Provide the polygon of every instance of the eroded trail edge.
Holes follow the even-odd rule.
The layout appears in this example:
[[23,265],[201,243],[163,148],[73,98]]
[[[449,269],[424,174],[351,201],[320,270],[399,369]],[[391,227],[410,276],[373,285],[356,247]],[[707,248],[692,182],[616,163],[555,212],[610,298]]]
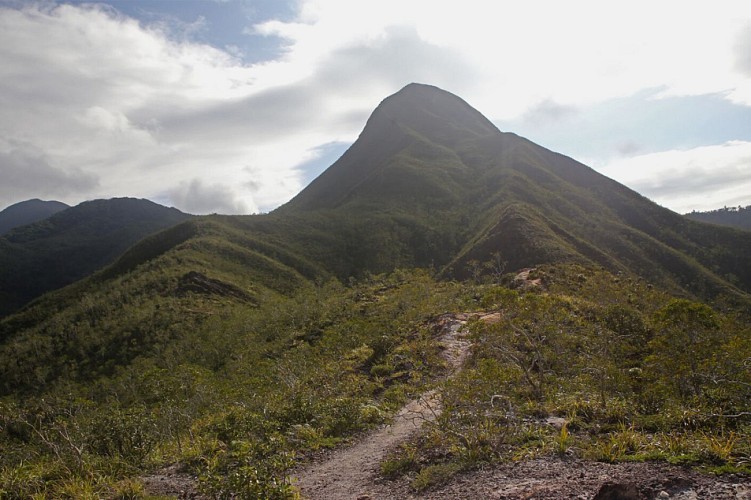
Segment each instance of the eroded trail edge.
[[[391,424],[371,432],[355,444],[335,451],[325,459],[308,465],[291,474],[305,499],[336,499],[380,498],[381,490],[379,486],[380,464],[388,452],[418,432],[424,423],[433,421],[441,412],[439,399],[433,390],[406,404],[398,413]],[[460,369],[469,352],[470,343],[464,336],[462,328],[470,318],[475,317],[482,321],[496,321],[499,316],[497,312],[493,314],[447,314],[436,319],[439,330],[438,340],[443,347],[442,355],[446,361],[452,374]]]

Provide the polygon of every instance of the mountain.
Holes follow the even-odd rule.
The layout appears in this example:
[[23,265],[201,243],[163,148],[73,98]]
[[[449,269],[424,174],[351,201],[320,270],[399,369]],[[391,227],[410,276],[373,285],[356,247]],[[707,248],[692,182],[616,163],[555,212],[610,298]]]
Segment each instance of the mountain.
[[33,223],[48,218],[48,217],[69,207],[64,203],[56,201],[44,201],[37,199],[32,199],[17,203],[6,208],[0,212],[0,236],[6,233],[13,228]]
[[[511,270],[547,263],[566,262],[601,266],[613,272],[631,273],[672,290],[708,298],[725,296],[745,302],[751,289],[751,233],[692,221],[660,206],[573,159],[548,150],[514,134],[501,132],[487,119],[459,97],[430,85],[412,84],[384,100],[373,112],[360,136],[344,155],[288,203],[268,215],[203,217],[137,245],[101,277],[121,275],[172,251],[183,254],[190,247],[193,259],[216,266],[196,269],[207,275],[214,273],[237,285],[287,292],[300,280],[346,279],[401,268],[421,267],[435,269],[442,277],[464,279],[496,260]],[[27,265],[57,272],[27,292],[15,304],[83,276],[108,262],[144,234],[133,232],[127,244],[98,251],[107,258],[89,260],[82,269],[57,265],[48,257],[32,257]],[[50,240],[10,233],[5,244],[27,245],[13,257],[20,261],[30,245],[48,249]],[[5,273],[2,291],[18,289],[19,274]],[[82,238],[93,238],[102,231],[97,229]],[[175,216],[165,226],[181,220]],[[100,246],[108,240],[96,238]]]
[[751,236],[737,231],[699,224],[664,208],[573,159],[548,150],[514,134],[502,132],[460,98],[434,87],[414,83],[380,103],[351,149],[276,214],[301,216],[312,212],[330,220],[329,226],[342,233],[348,250],[335,256],[339,262],[356,253],[359,257],[346,272],[354,274],[363,269],[383,271],[395,266],[435,266],[447,277],[467,278],[472,262],[487,262],[498,252],[511,270],[547,262],[569,261],[601,265],[613,271],[629,271],[668,286],[710,296],[736,292],[728,277],[746,293],[751,291]]
[[[751,389],[749,321],[751,281],[751,232],[692,221],[664,208],[578,162],[497,128],[460,98],[432,86],[412,84],[380,103],[352,148],[286,205],[267,215],[193,217],[141,200],[107,200],[83,204],[0,237],[0,284],[7,297],[21,304],[33,275],[37,293],[90,274],[38,298],[0,321],[0,497],[147,497],[145,473],[168,464],[181,488],[199,479],[201,491],[214,498],[295,498],[286,475],[298,457],[309,457],[388,421],[406,403],[435,388],[442,404],[427,436],[398,446],[375,469],[391,477],[412,477],[411,492],[422,491],[460,471],[553,454],[606,462],[662,460],[748,474]],[[465,365],[454,378],[447,375],[463,357],[453,336],[464,323]],[[163,222],[165,229],[143,234],[151,219]]]
[[[435,87],[413,83],[385,100],[375,110],[357,141],[343,156],[291,201],[268,215],[193,217],[141,200],[96,201],[59,213],[46,221],[11,232],[0,241],[0,257],[14,265],[0,265],[0,281],[6,313],[44,292],[70,283],[112,262],[86,280],[38,300],[24,311],[0,323],[0,342],[52,331],[70,322],[90,331],[107,355],[97,366],[109,366],[114,359],[126,364],[146,350],[164,348],[163,335],[193,329],[197,316],[179,311],[202,311],[216,307],[256,306],[271,297],[288,296],[307,284],[337,279],[342,282],[402,268],[428,268],[442,278],[459,279],[553,263],[567,263],[598,267],[642,279],[673,293],[748,306],[751,287],[751,233],[688,220],[568,157],[550,151],[514,134],[501,132],[462,99]],[[132,329],[153,333],[142,338],[137,349],[127,348],[128,355],[106,345],[132,336]],[[48,357],[28,359],[32,368],[45,359],[49,381],[64,372],[52,369],[57,350],[52,349]],[[84,320],[90,313],[81,311],[81,296],[87,296],[88,311],[99,311],[96,319]],[[144,239],[124,251],[145,234],[184,221]],[[28,383],[6,376],[7,383],[20,387]],[[79,346],[74,357],[82,362],[87,350]],[[106,320],[106,337],[97,329]]]
[[703,212],[695,211],[685,214],[686,217],[692,220],[743,229],[747,230],[751,230],[751,206],[744,207],[732,208],[725,207],[721,209]]
[[41,221],[13,229],[0,238],[0,315],[8,314],[45,292],[59,288],[78,280],[111,263],[129,247],[153,232],[164,229],[191,217],[173,208],[167,208],[146,200],[121,198],[117,199],[89,201],[61,211]]

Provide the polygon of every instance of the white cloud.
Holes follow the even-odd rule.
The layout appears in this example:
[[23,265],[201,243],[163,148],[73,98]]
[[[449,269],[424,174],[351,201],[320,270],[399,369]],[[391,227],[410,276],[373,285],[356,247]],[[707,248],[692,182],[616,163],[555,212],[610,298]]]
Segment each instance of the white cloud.
[[10,198],[18,195],[23,199],[41,196],[53,196],[69,194],[79,196],[98,186],[98,180],[95,175],[86,173],[77,168],[61,169],[51,164],[43,154],[28,147],[18,146],[6,152],[0,152],[0,166],[2,166],[2,176],[3,182],[0,182],[0,198]]
[[[723,0],[710,4],[636,1],[618,5],[593,1],[500,2],[465,0],[460,4],[422,0],[298,0],[298,17],[291,22],[270,21],[249,28],[249,32],[278,37],[285,46],[278,59],[245,66],[235,53],[188,41],[192,30],[201,30],[202,39],[208,26],[200,22],[177,29],[161,24],[145,25],[104,7],[41,3],[0,10],[0,154],[8,155],[21,143],[39,152],[40,170],[67,180],[57,198],[72,204],[86,198],[118,196],[171,197],[168,201],[187,211],[266,211],[284,202],[303,187],[304,174],[296,167],[316,156],[319,145],[354,140],[377,102],[411,81],[431,83],[457,93],[490,118],[553,120],[600,101],[633,94],[643,88],[665,88],[664,95],[722,92],[737,103],[751,105],[751,77],[746,70],[750,2]],[[19,180],[0,170],[0,207],[33,194],[12,188]],[[223,197],[211,204],[208,196]]]
[[[144,28],[135,21],[115,15],[112,11],[98,7],[40,4],[20,10],[0,9],[0,97],[4,111],[0,117],[0,153],[8,154],[15,143],[27,143],[42,152],[46,162],[55,165],[55,172],[49,171],[50,179],[63,174],[70,178],[99,178],[99,183],[88,183],[88,190],[62,190],[48,194],[73,203],[89,198],[125,195],[150,197],[198,171],[206,171],[209,164],[192,161],[198,151],[211,151],[215,146],[197,136],[180,143],[159,141],[161,114],[150,110],[203,106],[219,99],[228,99],[240,93],[233,82],[248,72],[226,54],[207,46],[170,42],[160,30]],[[245,154],[245,145],[216,155],[212,173],[220,177]],[[30,191],[13,191],[20,181],[3,170],[3,183],[12,194],[5,194],[0,201],[8,203]]]
[[183,181],[176,187],[170,190],[166,194],[175,204],[190,213],[222,213],[226,214],[241,213],[248,213],[251,209],[244,200],[238,199],[233,189],[229,186],[218,183],[206,185],[203,180],[195,178],[188,182]]
[[600,172],[630,187],[662,205],[682,213],[694,210],[708,210],[726,206],[746,205],[750,202],[751,184],[751,142],[731,141],[724,144],[700,147],[687,150],[675,150],[630,157],[617,160],[598,168]]

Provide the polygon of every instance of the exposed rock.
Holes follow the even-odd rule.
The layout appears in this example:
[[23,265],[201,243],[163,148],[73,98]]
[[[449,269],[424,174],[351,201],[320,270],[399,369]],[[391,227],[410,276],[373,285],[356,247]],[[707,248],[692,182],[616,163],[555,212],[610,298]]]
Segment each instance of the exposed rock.
[[218,295],[224,297],[233,297],[248,302],[255,302],[254,298],[244,291],[236,286],[216,279],[210,278],[196,271],[191,271],[180,277],[177,292],[178,295],[184,295],[190,292],[209,295]]
[[605,483],[600,488],[592,500],[641,500],[645,498],[639,491],[635,484],[631,483]]
[[669,495],[665,498],[670,498],[676,500],[694,500],[698,499],[698,495],[693,489],[693,483],[688,479],[681,477],[673,477],[664,482],[663,487],[663,491]]
[[530,274],[537,270],[534,268],[525,268],[518,272],[512,281],[510,286],[512,289],[529,290],[535,289],[543,287],[543,283],[541,278],[530,278]]
[[502,317],[500,312],[497,312],[493,313],[483,314],[479,316],[479,320],[485,323],[492,324],[494,324],[500,322]]
[[560,430],[567,424],[567,420],[565,418],[552,416],[547,418],[546,417],[545,423],[552,426],[553,427],[558,430]]
[[751,499],[751,484],[733,484],[732,486],[735,493],[736,499],[742,499],[747,500]]

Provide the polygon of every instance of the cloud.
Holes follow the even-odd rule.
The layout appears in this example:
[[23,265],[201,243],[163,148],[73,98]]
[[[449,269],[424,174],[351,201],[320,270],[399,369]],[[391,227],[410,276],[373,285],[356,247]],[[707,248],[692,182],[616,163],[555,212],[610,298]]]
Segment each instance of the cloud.
[[[446,87],[459,86],[473,78],[473,71],[463,63],[459,55],[448,49],[433,46],[420,39],[414,29],[395,27],[386,30],[377,40],[361,42],[338,49],[322,59],[312,73],[294,83],[282,84],[253,93],[245,97],[211,103],[199,108],[175,108],[171,106],[159,109],[159,140],[178,141],[197,136],[217,141],[227,138],[234,140],[240,132],[255,144],[278,141],[280,137],[289,137],[317,129],[350,137],[363,125],[369,113],[383,97],[414,81],[426,82],[443,81]],[[143,122],[154,110],[148,110],[148,114],[138,118]]]
[[551,123],[557,123],[575,115],[577,111],[575,107],[562,105],[550,99],[546,99],[531,107],[522,115],[521,120],[528,122],[534,126],[544,126]]
[[98,180],[96,176],[78,169],[71,169],[65,170],[52,166],[43,155],[17,148],[6,152],[0,152],[0,172],[2,172],[2,182],[0,182],[0,198],[18,196],[23,197],[52,196],[68,193],[78,195],[85,193],[98,185]]
[[719,207],[751,202],[751,142],[741,141],[732,141],[722,144],[684,150],[674,150],[635,156],[614,161],[598,169],[602,173],[632,188],[659,203],[680,212],[715,209]]
[[[140,22],[101,5],[58,5],[52,2],[2,4],[0,15],[0,153],[10,155],[16,144],[27,144],[61,180],[59,194],[47,193],[41,174],[37,192],[0,190],[0,205],[18,201],[20,196],[51,196],[72,204],[91,197],[130,196],[158,198],[187,211],[267,211],[293,197],[311,177],[306,166],[321,156],[321,145],[352,143],[372,110],[384,97],[413,81],[435,84],[461,96],[491,118],[512,120],[552,132],[568,122],[580,125],[593,105],[633,95],[643,88],[661,88],[660,97],[713,93],[741,105],[751,105],[751,88],[744,60],[751,3],[719,0],[722,7],[671,2],[606,5],[595,1],[500,3],[465,0],[459,10],[455,4],[417,0],[346,1],[342,0],[300,0],[290,4],[297,13],[252,26],[247,31],[276,44],[275,59],[248,63],[253,58],[195,41],[210,39],[211,22],[184,25],[156,18]],[[654,150],[632,122],[627,134],[617,135],[596,152],[613,151],[630,141]],[[590,137],[561,136],[568,144],[605,142],[593,122],[575,130],[591,131]],[[611,109],[596,119],[617,124],[619,110]],[[544,146],[559,148],[558,143],[541,141]],[[8,174],[0,170],[0,185]],[[211,204],[209,195],[222,198]]]
[[246,202],[238,198],[234,190],[229,186],[216,183],[207,185],[200,179],[193,179],[188,182],[183,182],[178,186],[168,191],[167,195],[170,200],[184,211],[191,213],[205,214],[210,213],[237,214],[243,214],[251,211]]
[[[252,129],[217,123],[211,136],[204,127],[182,135],[166,128],[177,110],[189,117],[191,112],[200,120],[200,111],[241,99],[253,92],[253,68],[244,66],[229,54],[206,45],[187,42],[183,33],[177,42],[169,38],[172,31],[157,25],[145,26],[106,7],[44,4],[28,4],[20,9],[0,8],[0,103],[5,111],[0,116],[0,153],[10,154],[14,143],[31,144],[64,180],[58,191],[49,193],[45,184],[29,185],[25,191],[4,190],[0,198],[0,205],[18,201],[21,196],[47,194],[73,204],[88,198],[122,196],[157,197],[180,179],[202,178],[206,187],[215,182],[230,186],[242,175],[241,169],[257,152],[252,143]],[[74,180],[89,179],[80,172],[94,172],[100,182],[78,183],[79,190],[65,188]],[[2,183],[8,185],[9,172],[1,171]],[[234,210],[256,205],[226,204]],[[196,203],[182,208],[195,210]],[[243,197],[239,191],[231,199]]]
[[617,148],[618,153],[622,156],[627,156],[625,157],[633,156],[641,152],[643,148],[638,143],[631,141],[627,141],[618,145]]
[[662,96],[664,88],[643,90],[627,97],[611,99],[592,105],[579,107],[556,120],[542,113],[543,117],[532,121],[527,114],[514,120],[496,122],[497,126],[503,130],[513,131],[551,149],[571,156],[581,161],[587,160],[594,166],[600,166],[619,157],[673,150],[689,150],[699,146],[719,144],[735,140],[751,141],[751,107],[735,104],[727,100],[724,92],[697,96]]
[[739,33],[734,47],[735,51],[735,64],[737,69],[748,77],[751,77],[751,22],[748,22]]

